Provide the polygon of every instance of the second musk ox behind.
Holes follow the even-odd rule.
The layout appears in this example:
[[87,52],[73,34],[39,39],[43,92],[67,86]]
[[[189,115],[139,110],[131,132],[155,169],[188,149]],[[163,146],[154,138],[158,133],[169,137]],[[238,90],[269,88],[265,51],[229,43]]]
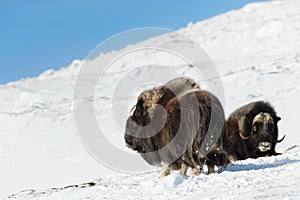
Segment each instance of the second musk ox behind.
[[231,151],[236,160],[241,160],[249,158],[256,158],[266,156],[279,155],[275,150],[276,144],[282,141],[285,136],[282,139],[278,140],[278,122],[281,118],[277,116],[274,108],[267,102],[261,101],[257,101],[245,105],[241,107],[236,110],[228,117],[227,122],[227,136]]
[[170,81],[163,86],[157,87],[144,91],[138,98],[136,105],[132,108],[130,116],[127,121],[126,127],[125,140],[127,147],[132,149],[141,154],[142,158],[152,165],[165,166],[162,176],[168,175],[171,170],[176,170],[180,169],[180,173],[185,174],[188,168],[191,167],[193,175],[199,175],[204,164],[208,166],[208,173],[213,173],[215,164],[217,167],[225,166],[229,163],[228,154],[224,149],[226,141],[225,117],[222,105],[216,97],[207,91],[200,90],[199,85],[195,83],[192,79],[184,78],[178,78]]

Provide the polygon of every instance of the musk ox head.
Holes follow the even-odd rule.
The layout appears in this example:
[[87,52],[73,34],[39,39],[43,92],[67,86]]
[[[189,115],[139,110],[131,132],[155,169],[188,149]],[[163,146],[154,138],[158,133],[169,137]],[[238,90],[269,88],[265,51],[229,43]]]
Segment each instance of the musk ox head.
[[181,94],[182,93],[191,89],[199,89],[200,87],[195,81],[189,78],[185,77],[176,78],[168,81],[165,85],[146,90],[139,95],[136,105],[131,109],[130,114],[130,118],[138,124],[138,125],[145,126],[150,123],[150,122],[153,117],[154,110],[156,110],[158,105],[165,106],[172,98]]
[[138,125],[133,121],[129,118],[128,117],[126,125],[126,129],[125,131],[126,133],[124,137],[125,141],[127,147],[133,150],[141,153],[145,151],[143,145],[139,144],[138,138],[131,135],[131,134],[136,132],[137,130],[138,132]]
[[151,89],[146,90],[139,95],[136,105],[132,107],[131,112],[130,110],[130,115],[127,120],[125,134],[125,142],[127,147],[140,153],[145,153],[151,151],[155,149],[151,141],[151,137],[155,135],[161,130],[162,126],[165,121],[157,119],[164,119],[165,116],[163,110],[161,103],[162,98],[166,96],[171,95],[170,91],[163,86],[159,87],[155,87]]
[[261,112],[260,113],[253,117],[251,114],[247,114],[240,119],[238,123],[240,132],[240,137],[252,146],[255,146],[254,150],[257,150],[261,152],[265,152],[270,151],[274,144],[281,142],[284,139],[285,135],[281,140],[277,140],[277,123],[281,118],[276,116],[272,117],[269,113]]
[[160,87],[155,87],[151,89],[145,91],[139,95],[136,105],[131,109],[130,113],[130,117],[136,124],[141,126],[145,126],[150,123],[155,106],[159,103],[163,96],[167,95],[171,95],[167,88],[166,88],[162,86]]

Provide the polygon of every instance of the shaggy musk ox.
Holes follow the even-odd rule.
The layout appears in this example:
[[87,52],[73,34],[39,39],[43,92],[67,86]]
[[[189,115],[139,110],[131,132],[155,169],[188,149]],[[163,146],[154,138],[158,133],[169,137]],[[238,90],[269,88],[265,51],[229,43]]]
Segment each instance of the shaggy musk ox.
[[227,119],[227,136],[230,149],[234,156],[236,160],[241,160],[249,158],[256,158],[264,156],[268,156],[277,155],[281,153],[276,153],[275,148],[276,144],[282,141],[285,136],[282,139],[278,140],[278,128],[277,124],[280,119],[277,115],[273,107],[267,102],[257,101],[258,102],[253,102],[243,106],[234,111]]
[[226,142],[225,125],[225,118],[223,109],[218,99],[210,93],[206,91],[200,90],[199,85],[192,80],[187,78],[178,78],[170,81],[164,85],[145,91],[139,96],[136,104],[132,109],[126,125],[125,141],[127,146],[141,154],[142,158],[152,165],[165,166],[162,176],[168,175],[171,170],[179,170],[184,175],[189,167],[193,168],[193,175],[199,175],[204,164],[208,166],[208,173],[213,173],[215,165],[219,166],[226,166],[229,162],[227,154],[222,145]]

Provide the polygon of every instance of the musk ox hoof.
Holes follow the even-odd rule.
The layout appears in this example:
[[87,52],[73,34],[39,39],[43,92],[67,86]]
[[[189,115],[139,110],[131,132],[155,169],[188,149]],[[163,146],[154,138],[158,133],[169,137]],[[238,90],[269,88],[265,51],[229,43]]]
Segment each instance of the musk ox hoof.
[[179,171],[179,174],[186,175],[187,169],[188,171],[188,166],[184,163],[183,162]]
[[163,168],[163,170],[160,176],[159,177],[160,179],[165,177],[169,175],[170,175],[171,170],[169,166],[167,165],[166,164]]
[[194,168],[193,167],[191,176],[194,177],[199,176],[201,174],[201,170],[196,168]]

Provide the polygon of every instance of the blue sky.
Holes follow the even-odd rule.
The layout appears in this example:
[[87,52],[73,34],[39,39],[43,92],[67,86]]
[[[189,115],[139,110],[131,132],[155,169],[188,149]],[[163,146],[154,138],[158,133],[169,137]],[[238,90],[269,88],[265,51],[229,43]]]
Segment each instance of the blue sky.
[[36,76],[49,68],[58,69],[63,66],[67,66],[73,59],[83,59],[97,44],[111,36],[120,32],[135,28],[146,27],[160,27],[172,29],[177,29],[186,26],[188,22],[196,22],[225,12],[229,10],[240,8],[246,4],[257,0],[192,0],[188,1],[154,0],[149,1],[136,0],[120,1],[112,0],[79,0],[63,0],[65,1],[51,0],[46,1],[32,0],[21,1],[13,0],[2,0],[0,3],[0,65],[1,69],[0,78],[0,84],[5,83],[23,78]]

